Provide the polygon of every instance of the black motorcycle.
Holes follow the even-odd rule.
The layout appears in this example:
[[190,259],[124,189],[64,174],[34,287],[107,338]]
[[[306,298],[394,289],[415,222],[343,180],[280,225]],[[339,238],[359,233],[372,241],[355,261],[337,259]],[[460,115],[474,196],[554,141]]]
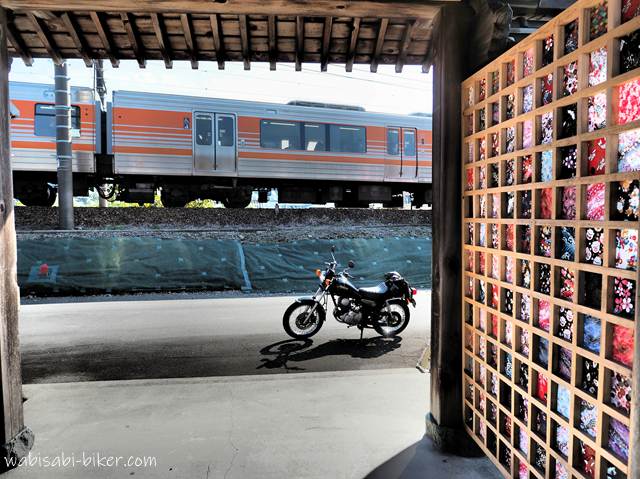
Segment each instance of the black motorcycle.
[[417,292],[415,288],[410,287],[406,280],[397,272],[389,272],[384,275],[384,282],[374,287],[358,288],[349,280],[353,278],[348,271],[356,266],[353,261],[349,261],[348,267],[341,272],[337,272],[338,264],[334,255],[335,247],[331,247],[332,262],[326,262],[326,270],[315,270],[321,284],[314,296],[298,298],[284,313],[283,326],[288,335],[297,339],[309,338],[320,330],[326,318],[327,305],[329,296],[334,304],[333,314],[336,320],[350,327],[355,326],[359,328],[361,338],[365,328],[372,328],[379,334],[385,337],[392,337],[401,333],[408,325],[410,318],[409,304],[416,305],[414,297]]

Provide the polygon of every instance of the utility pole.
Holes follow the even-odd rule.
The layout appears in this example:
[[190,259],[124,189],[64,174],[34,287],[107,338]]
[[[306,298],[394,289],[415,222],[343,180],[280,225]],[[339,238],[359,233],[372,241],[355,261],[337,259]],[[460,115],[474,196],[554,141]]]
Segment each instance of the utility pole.
[[[104,78],[103,59],[94,60],[95,84],[95,89],[99,97],[102,108],[104,108],[105,104],[105,99],[107,90],[106,85]],[[104,198],[98,194],[99,207],[101,208],[108,207],[108,201]]]
[[66,230],[74,229],[73,198],[72,148],[71,139],[71,117],[70,88],[66,62],[54,65],[55,79],[55,101],[56,123],[56,146],[59,207],[59,228]]

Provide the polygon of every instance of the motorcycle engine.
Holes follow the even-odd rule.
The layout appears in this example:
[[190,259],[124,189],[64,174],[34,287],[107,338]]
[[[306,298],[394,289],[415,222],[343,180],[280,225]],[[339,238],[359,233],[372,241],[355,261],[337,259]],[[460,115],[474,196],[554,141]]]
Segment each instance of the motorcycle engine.
[[359,324],[362,318],[362,314],[360,305],[355,303],[348,298],[340,297],[337,302],[337,304],[333,312],[336,319],[341,322],[353,326]]

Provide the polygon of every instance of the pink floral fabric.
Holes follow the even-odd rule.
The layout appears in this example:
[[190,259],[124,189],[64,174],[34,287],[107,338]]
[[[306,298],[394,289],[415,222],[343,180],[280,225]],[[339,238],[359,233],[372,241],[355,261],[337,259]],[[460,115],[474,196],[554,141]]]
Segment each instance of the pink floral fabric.
[[523,122],[523,127],[522,148],[525,149],[533,147],[533,120],[528,120]]
[[591,184],[586,187],[586,198],[587,202],[586,209],[586,213],[587,219],[595,221],[603,221],[605,218],[605,183],[594,183],[596,184]]
[[636,270],[638,265],[638,229],[622,229],[616,231],[616,268],[631,270]]
[[523,77],[530,76],[534,71],[534,48],[532,47],[528,49],[523,53]]
[[640,79],[635,79],[623,84],[618,87],[618,124],[626,124],[640,119]]
[[570,220],[574,220],[576,217],[576,187],[563,187],[562,190],[562,219]]
[[606,47],[603,47],[590,53],[590,65],[588,81],[589,86],[595,86],[606,81],[607,75],[607,51]]
[[613,325],[612,330],[612,359],[617,362],[632,368],[633,362],[634,333],[632,329],[617,325]]
[[595,131],[604,128],[606,125],[606,92],[602,92],[588,98],[588,131]]
[[549,332],[550,328],[551,312],[551,305],[549,301],[545,300],[538,300],[538,326],[545,331]]
[[552,219],[553,203],[553,188],[545,188],[540,190],[540,219]]
[[623,172],[640,171],[640,129],[636,129],[620,133],[618,140],[618,171]]

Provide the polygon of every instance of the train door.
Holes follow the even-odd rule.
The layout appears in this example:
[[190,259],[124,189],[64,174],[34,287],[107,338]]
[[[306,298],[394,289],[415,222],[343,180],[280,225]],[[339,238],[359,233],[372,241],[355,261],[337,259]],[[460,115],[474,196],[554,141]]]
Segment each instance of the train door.
[[417,143],[417,130],[414,128],[402,128],[402,149],[401,153],[402,157],[402,167],[401,176],[406,179],[417,177],[418,170]]
[[387,134],[386,144],[385,167],[385,179],[407,179],[416,178],[417,174],[417,151],[416,140],[417,132],[415,128],[388,127],[386,130]]
[[401,178],[402,172],[401,138],[401,129],[396,127],[388,127],[386,130],[386,143],[385,166],[385,173],[384,175],[385,179],[397,179]]
[[236,165],[235,116],[231,114],[206,112],[194,112],[194,174],[209,174],[215,172],[236,173]]

